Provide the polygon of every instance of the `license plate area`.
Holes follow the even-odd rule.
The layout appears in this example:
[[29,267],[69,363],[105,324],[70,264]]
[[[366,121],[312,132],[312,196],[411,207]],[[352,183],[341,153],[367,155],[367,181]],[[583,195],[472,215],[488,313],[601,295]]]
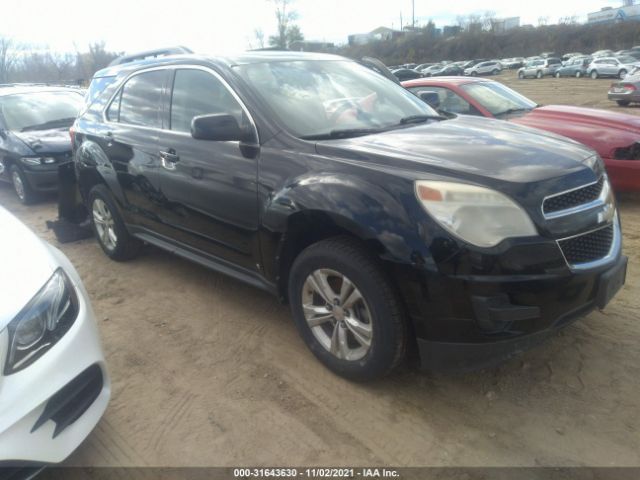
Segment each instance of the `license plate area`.
[[603,309],[624,285],[626,278],[627,265],[628,261],[627,257],[623,257],[622,261],[614,268],[602,274],[599,280],[597,299],[597,304],[598,308]]

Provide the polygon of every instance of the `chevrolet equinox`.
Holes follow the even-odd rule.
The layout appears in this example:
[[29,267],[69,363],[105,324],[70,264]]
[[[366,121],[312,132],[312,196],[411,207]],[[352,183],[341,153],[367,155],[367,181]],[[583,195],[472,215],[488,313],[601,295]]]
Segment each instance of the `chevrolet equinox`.
[[461,115],[447,120],[413,94],[356,62],[330,55],[283,52],[252,52],[222,59],[196,55],[176,55],[115,65],[97,73],[89,89],[87,106],[72,128],[75,175],[83,202],[92,219],[95,234],[105,254],[118,261],[134,258],[143,243],[151,244],[268,291],[289,303],[299,332],[313,354],[332,371],[352,379],[369,379],[388,373],[410,353],[424,366],[441,370],[475,368],[520,351],[595,308],[604,308],[625,281],[627,259],[622,254],[620,226],[614,198],[601,160],[594,151],[569,139],[505,122]]

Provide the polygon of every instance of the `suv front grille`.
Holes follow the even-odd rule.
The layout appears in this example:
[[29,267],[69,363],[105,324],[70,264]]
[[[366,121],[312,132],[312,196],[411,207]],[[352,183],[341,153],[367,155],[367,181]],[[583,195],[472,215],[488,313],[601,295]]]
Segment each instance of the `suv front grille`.
[[546,198],[543,204],[543,212],[545,215],[573,208],[597,200],[601,194],[604,184],[604,175],[596,183],[564,193]]
[[567,261],[571,265],[582,264],[599,260],[607,256],[610,252],[614,236],[614,226],[612,225],[581,235],[557,241]]

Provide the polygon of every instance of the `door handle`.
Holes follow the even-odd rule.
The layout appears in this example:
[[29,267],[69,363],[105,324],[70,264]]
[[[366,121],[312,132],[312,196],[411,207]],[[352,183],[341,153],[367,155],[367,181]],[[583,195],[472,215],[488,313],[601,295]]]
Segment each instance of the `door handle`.
[[171,150],[167,151],[160,151],[159,153],[161,158],[164,160],[173,163],[179,162],[180,158],[172,148]]

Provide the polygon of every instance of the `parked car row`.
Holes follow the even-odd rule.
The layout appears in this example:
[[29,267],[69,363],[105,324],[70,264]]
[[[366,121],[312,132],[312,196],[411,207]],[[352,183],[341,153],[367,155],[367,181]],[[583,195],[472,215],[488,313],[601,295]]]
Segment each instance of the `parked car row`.
[[[617,118],[588,118],[587,112],[539,106],[494,81],[465,77],[417,79],[402,86],[353,61],[333,55],[264,51],[220,58],[198,55],[169,55],[117,63],[96,73],[68,138],[74,168],[66,168],[61,198],[80,200],[71,210],[86,213],[103,254],[116,261],[133,260],[148,243],[270,292],[289,305],[295,325],[311,353],[330,370],[349,379],[366,380],[386,375],[413,354],[420,365],[437,370],[478,368],[532,346],[582,315],[607,305],[625,282],[627,259],[622,252],[621,227],[610,179],[618,182],[617,165],[637,164],[637,135],[626,126],[631,143],[612,126]],[[27,293],[10,300],[6,326],[0,325],[0,346],[9,345],[2,382],[4,403],[16,368],[26,367],[41,351],[62,354],[86,322],[71,320],[84,311],[77,276],[63,263],[63,273],[33,275],[32,287],[51,277],[36,297],[48,299],[45,308],[34,308]],[[69,370],[71,377],[88,365],[75,386],[94,402],[83,418],[73,409],[42,408],[43,400],[29,397],[26,420],[19,420],[9,460],[30,460],[23,431],[42,428],[42,445],[48,446],[60,428],[75,425],[60,434],[77,434],[56,452],[66,454],[99,416],[108,398],[108,383],[95,340],[83,338],[92,354]],[[546,130],[540,119],[567,125],[584,117],[578,129],[611,127],[610,133],[588,146]],[[39,158],[47,158],[43,132],[67,131],[67,125],[48,119],[39,124],[43,146],[30,145]],[[52,364],[43,358],[28,366],[43,374]],[[0,420],[0,447],[4,438],[4,416]],[[13,241],[25,245],[24,235],[12,235]]]

